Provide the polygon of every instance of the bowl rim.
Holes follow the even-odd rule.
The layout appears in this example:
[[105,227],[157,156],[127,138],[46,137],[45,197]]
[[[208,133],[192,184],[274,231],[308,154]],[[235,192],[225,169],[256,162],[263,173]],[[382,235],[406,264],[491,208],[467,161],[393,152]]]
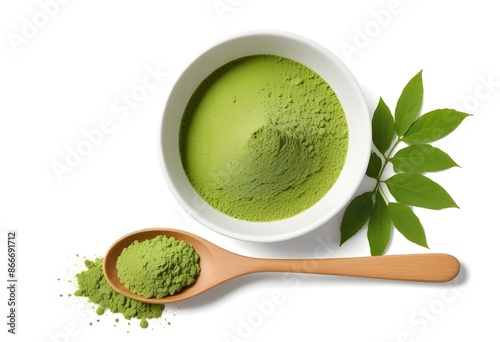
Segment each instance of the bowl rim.
[[[276,242],[288,240],[298,237],[317,229],[342,211],[359,187],[365,175],[365,171],[368,164],[371,150],[371,120],[365,96],[358,82],[352,73],[342,61],[333,53],[315,41],[295,33],[279,30],[251,30],[232,34],[220,39],[206,47],[187,63],[176,79],[169,92],[160,121],[158,139],[157,138],[160,165],[164,177],[172,194],[181,208],[185,210],[191,217],[204,226],[222,235],[244,241],[261,242]],[[332,206],[334,209],[326,211],[314,219],[309,219],[307,223],[296,227],[297,223],[302,221],[296,219],[301,213],[281,220],[269,222],[257,222],[243,221],[229,216],[218,211],[205,202],[200,198],[193,198],[192,203],[196,200],[200,201],[200,207],[194,208],[186,199],[179,189],[170,172],[167,161],[163,140],[169,105],[172,100],[172,95],[182,81],[183,77],[188,73],[194,65],[205,57],[225,44],[249,37],[253,38],[264,37],[273,37],[277,39],[293,40],[300,44],[306,45],[323,54],[341,71],[346,80],[353,89],[363,113],[359,113],[359,116],[364,117],[364,127],[360,128],[365,136],[360,147],[363,151],[364,158],[359,160],[358,167],[364,171],[349,175],[354,185],[347,190],[341,201]],[[295,226],[294,228],[284,232],[263,235],[243,233],[229,229],[214,222],[200,212],[211,209],[218,212],[228,226],[235,223],[259,226],[263,231],[273,229],[273,225],[279,224]],[[306,211],[307,212],[324,199],[321,199]],[[198,77],[199,83],[208,75]],[[345,164],[344,165],[341,174],[344,174]],[[337,181],[329,192],[336,186]],[[337,94],[337,89],[333,89]],[[218,66],[222,66],[224,62]]]

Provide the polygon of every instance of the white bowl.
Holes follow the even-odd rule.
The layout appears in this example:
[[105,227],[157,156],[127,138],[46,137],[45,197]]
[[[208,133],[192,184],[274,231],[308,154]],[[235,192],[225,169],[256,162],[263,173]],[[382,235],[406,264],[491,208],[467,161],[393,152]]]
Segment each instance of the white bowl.
[[[371,120],[363,92],[353,75],[339,59],[325,48],[306,38],[286,32],[267,31],[245,33],[230,37],[208,49],[193,61],[180,76],[174,85],[167,101],[161,126],[160,141],[160,155],[163,172],[170,189],[178,202],[193,218],[203,225],[221,234],[241,240],[261,242],[273,242],[287,240],[307,233],[322,225],[342,210],[358,188],[366,171],[371,149]],[[326,80],[336,93],[344,109],[348,125],[349,135],[348,151],[344,167],[339,177],[333,186],[320,201],[305,211],[289,218],[270,222],[253,222],[236,219],[220,212],[206,203],[192,187],[183,169],[179,148],[179,129],[186,105],[199,84],[212,72],[223,65],[238,58],[258,54],[270,54],[285,57],[301,63],[312,69]]]

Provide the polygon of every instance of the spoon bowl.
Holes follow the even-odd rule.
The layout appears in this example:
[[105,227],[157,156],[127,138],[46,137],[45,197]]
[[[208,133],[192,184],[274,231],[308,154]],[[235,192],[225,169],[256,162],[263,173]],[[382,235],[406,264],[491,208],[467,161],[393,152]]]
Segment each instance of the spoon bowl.
[[[459,261],[451,255],[438,253],[342,258],[302,259],[268,259],[248,257],[230,252],[198,236],[182,230],[163,228],[150,228],[133,232],[124,236],[118,240],[110,247],[103,260],[103,268],[104,274],[111,286],[118,292],[130,298],[153,304],[165,304],[181,301],[200,294],[228,280],[245,274],[261,272],[289,272],[358,277],[425,282],[445,282],[450,281],[456,277],[460,270]],[[200,257],[200,273],[194,283],[175,294],[160,298],[146,298],[129,291],[121,282],[116,269],[116,262],[123,249],[127,247],[135,241],[141,241],[152,239],[159,235],[164,235],[185,241],[193,247]]]

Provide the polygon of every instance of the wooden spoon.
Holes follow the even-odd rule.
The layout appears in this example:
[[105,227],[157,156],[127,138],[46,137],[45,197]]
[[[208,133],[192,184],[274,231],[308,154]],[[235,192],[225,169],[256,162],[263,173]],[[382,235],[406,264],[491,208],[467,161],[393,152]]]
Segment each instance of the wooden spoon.
[[[151,228],[137,231],[124,236],[115,242],[110,248],[104,257],[103,268],[105,276],[114,289],[125,296],[147,303],[164,304],[184,300],[202,293],[215,286],[238,276],[259,272],[287,272],[362,277],[396,280],[431,282],[445,282],[454,279],[460,271],[459,261],[453,256],[446,254],[423,254],[378,256],[347,258],[303,259],[267,259],[247,257],[227,251],[196,235],[180,230],[161,228]],[[134,294],[124,287],[117,275],[116,262],[123,249],[127,247],[135,240],[141,241],[153,238],[161,234],[174,237],[179,240],[183,240],[192,245],[200,257],[200,273],[194,283],[176,294],[160,298],[147,298]]]

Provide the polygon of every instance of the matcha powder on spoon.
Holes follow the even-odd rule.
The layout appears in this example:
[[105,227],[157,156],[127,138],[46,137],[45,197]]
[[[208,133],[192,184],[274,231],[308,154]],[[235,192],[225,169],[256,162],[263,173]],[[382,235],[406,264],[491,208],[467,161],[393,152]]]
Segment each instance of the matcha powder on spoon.
[[348,127],[343,109],[334,91],[324,79],[308,67],[290,59],[272,55],[255,55],[238,59],[221,67],[204,80],[188,102],[181,125],[179,145],[185,173],[198,194],[213,207],[230,216],[249,221],[274,221],[295,215],[311,207],[325,195],[338,178],[345,162],[348,142]]
[[131,245],[124,249],[117,259],[116,267],[120,280],[129,291],[147,298],[161,298],[166,296],[175,294],[185,287],[193,283],[200,272],[199,256],[191,245],[184,241],[158,234],[155,238],[146,240],[140,242],[136,240]]

